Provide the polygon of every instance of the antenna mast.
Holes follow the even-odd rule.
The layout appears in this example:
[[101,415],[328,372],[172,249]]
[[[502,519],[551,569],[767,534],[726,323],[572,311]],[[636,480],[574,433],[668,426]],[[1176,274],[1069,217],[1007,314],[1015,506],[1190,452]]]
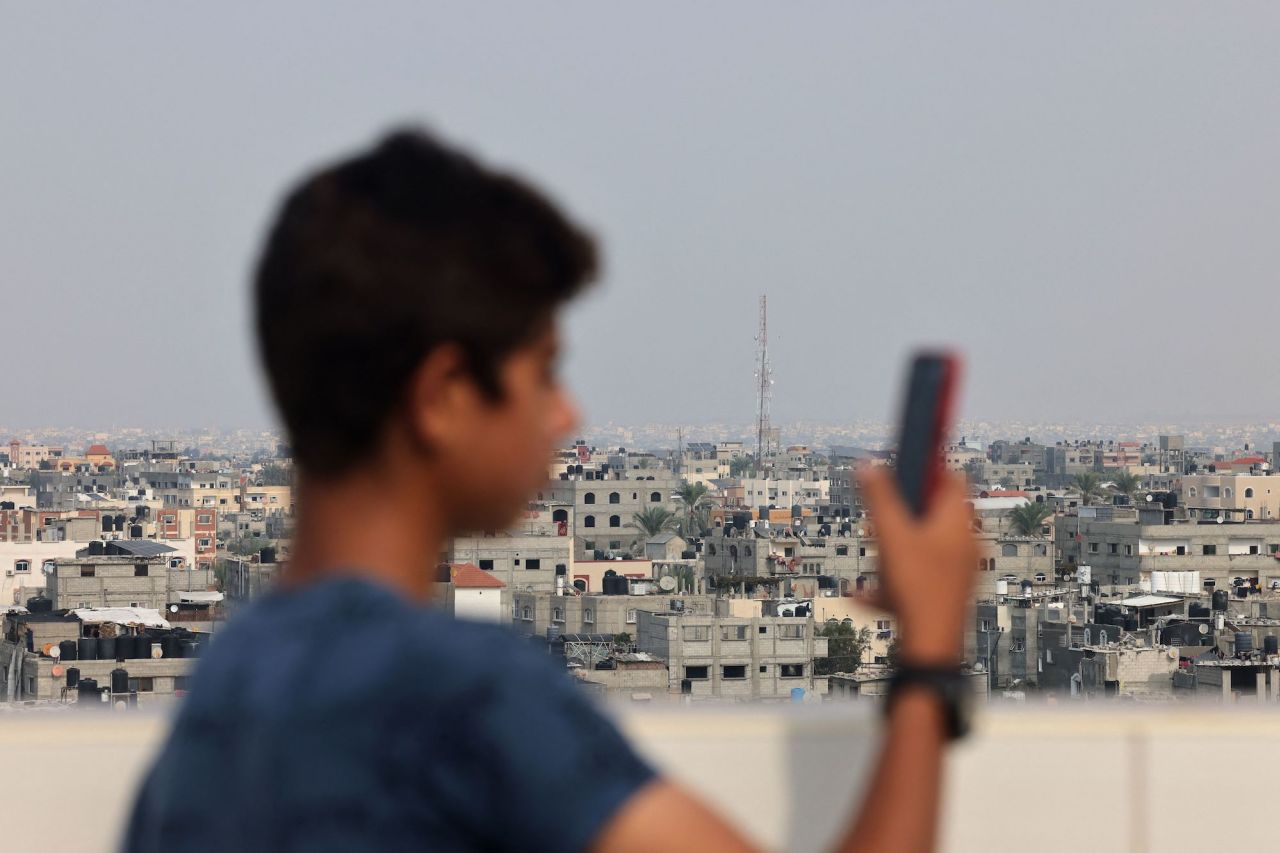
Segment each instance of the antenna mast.
[[758,353],[756,369],[757,391],[757,440],[756,457],[757,477],[763,468],[766,437],[770,429],[769,422],[769,405],[772,381],[767,342],[767,295],[761,295],[759,299],[759,326],[756,338]]

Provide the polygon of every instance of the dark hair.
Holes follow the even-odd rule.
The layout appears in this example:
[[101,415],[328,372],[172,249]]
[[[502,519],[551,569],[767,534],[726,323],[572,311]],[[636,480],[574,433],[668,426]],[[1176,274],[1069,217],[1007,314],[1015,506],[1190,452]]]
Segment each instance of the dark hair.
[[558,307],[578,292],[596,273],[594,241],[535,189],[513,176],[493,171],[417,129],[391,133],[371,150],[318,172],[290,193],[268,237],[256,274],[256,327],[266,372],[297,461],[306,470],[335,475],[374,451],[383,429],[402,399],[412,373],[431,350],[444,343],[458,344],[477,383],[493,398],[500,398],[499,370],[504,359],[544,330]]

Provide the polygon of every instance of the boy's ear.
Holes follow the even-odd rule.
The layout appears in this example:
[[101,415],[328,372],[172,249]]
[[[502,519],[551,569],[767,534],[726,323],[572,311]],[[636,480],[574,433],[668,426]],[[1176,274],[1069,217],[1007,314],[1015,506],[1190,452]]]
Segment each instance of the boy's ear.
[[422,360],[411,376],[407,398],[409,424],[419,441],[429,448],[450,447],[469,426],[462,416],[475,394],[464,353],[456,344],[443,344],[433,348]]

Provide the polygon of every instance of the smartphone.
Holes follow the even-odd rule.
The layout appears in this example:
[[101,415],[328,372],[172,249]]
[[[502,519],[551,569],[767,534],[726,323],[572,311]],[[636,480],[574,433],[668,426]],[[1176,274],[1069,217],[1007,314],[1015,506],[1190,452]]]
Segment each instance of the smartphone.
[[943,470],[943,445],[952,417],[951,407],[959,372],[959,359],[955,354],[947,352],[922,352],[913,357],[903,406],[896,462],[896,474],[902,498],[914,515],[921,516],[927,511]]

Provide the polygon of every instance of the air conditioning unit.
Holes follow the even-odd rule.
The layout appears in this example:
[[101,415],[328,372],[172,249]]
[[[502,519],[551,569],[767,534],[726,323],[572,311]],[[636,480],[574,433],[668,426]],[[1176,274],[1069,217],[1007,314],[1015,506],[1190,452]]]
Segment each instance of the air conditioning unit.
[[14,570],[12,569],[7,569],[5,572],[5,576],[8,577],[13,577],[14,575]]

